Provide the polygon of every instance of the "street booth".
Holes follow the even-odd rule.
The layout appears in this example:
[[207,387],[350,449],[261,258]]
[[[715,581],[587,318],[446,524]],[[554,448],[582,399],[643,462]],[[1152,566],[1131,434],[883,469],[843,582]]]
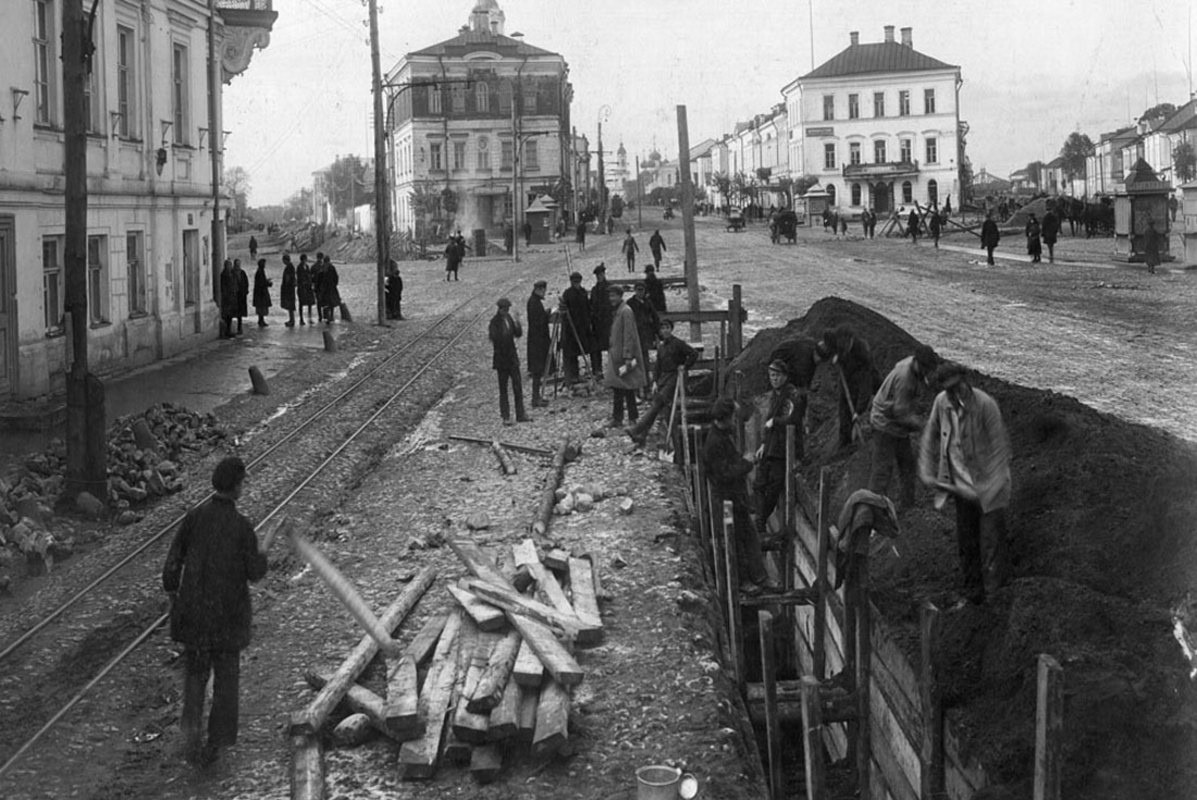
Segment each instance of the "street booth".
[[1132,262],[1144,262],[1147,238],[1152,225],[1158,241],[1161,261],[1170,261],[1174,258],[1169,252],[1170,224],[1168,202],[1172,187],[1168,182],[1160,180],[1151,167],[1144,159],[1140,158],[1127,173],[1124,183],[1115,192],[1115,258]]
[[531,244],[550,244],[552,241],[559,209],[559,204],[547,195],[540,195],[525,210],[525,219],[531,226]]
[[805,223],[814,226],[817,219],[821,225],[822,214],[829,206],[830,196],[828,192],[817,184],[800,197],[805,206]]
[[1183,200],[1181,212],[1183,217],[1184,264],[1188,266],[1197,265],[1197,181],[1192,181],[1182,185]]

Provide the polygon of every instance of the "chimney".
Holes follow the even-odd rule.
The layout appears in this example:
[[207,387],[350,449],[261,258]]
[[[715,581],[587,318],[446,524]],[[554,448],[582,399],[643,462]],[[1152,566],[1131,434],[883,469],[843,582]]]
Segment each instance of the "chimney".
[[912,27],[904,27],[900,29],[902,45],[912,48]]
[[894,34],[895,26],[891,25],[885,25],[884,28],[884,40],[886,43],[890,43],[894,42]]
[[850,45],[854,46],[859,44],[859,31],[851,31],[850,34]]

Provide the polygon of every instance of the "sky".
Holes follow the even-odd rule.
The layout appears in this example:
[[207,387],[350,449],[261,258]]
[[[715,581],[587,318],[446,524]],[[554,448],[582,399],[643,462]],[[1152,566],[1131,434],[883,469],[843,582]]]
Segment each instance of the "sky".
[[[527,43],[565,56],[574,88],[573,124],[595,144],[596,123],[604,112],[604,148],[614,150],[622,140],[631,157],[657,149],[670,159],[677,156],[676,105],[686,105],[691,145],[728,133],[736,122],[766,111],[782,100],[781,87],[848,47],[850,31],[859,31],[862,44],[883,40],[883,26],[912,27],[915,50],[962,68],[961,119],[970,123],[967,151],[974,167],[1002,177],[1034,160],[1051,160],[1074,129],[1092,137],[1125,125],[1157,102],[1184,103],[1190,94],[1194,11],[1184,0],[856,0],[498,0],[506,15],[506,33],[523,32]],[[247,71],[225,88],[226,167],[242,166],[251,174],[251,205],[277,204],[311,182],[311,174],[344,153],[372,156],[370,58],[365,0],[273,0],[279,15],[268,48],[255,54]],[[467,20],[476,0],[381,0],[380,39],[384,74],[405,54],[453,37]]]

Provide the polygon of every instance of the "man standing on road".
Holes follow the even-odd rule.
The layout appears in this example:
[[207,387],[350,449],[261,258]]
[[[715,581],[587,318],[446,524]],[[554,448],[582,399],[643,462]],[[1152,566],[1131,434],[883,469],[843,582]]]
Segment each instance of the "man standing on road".
[[941,233],[941,222],[939,212],[934,208],[929,211],[929,231],[933,241],[935,249],[939,249],[939,241]]
[[656,276],[654,266],[650,265],[646,265],[645,270],[645,278],[644,282],[646,290],[646,295],[650,304],[659,314],[666,312],[666,302],[663,282]]
[[768,379],[771,387],[762,400],[761,443],[757,450],[756,473],[753,487],[757,502],[757,514],[756,527],[758,535],[769,546],[778,544],[767,540],[769,518],[775,509],[785,485],[786,459],[786,430],[790,425],[800,424],[805,410],[799,390],[789,382],[789,370],[785,361],[778,359],[768,364]]
[[601,263],[592,271],[596,278],[596,282],[590,293],[590,314],[593,336],[592,341],[591,362],[592,370],[595,376],[603,374],[602,353],[608,350],[610,334],[614,309],[608,295],[609,284],[606,275],[605,264]]
[[626,234],[621,246],[621,251],[625,257],[628,273],[634,273],[635,269],[635,258],[639,248],[633,236],[631,227],[626,229]]
[[629,435],[638,446],[644,446],[647,436],[659,414],[668,406],[672,406],[677,385],[677,372],[679,367],[684,366],[688,371],[697,360],[697,351],[686,342],[673,335],[673,322],[667,319],[661,321],[658,328],[660,343],[658,347],[653,394],[651,404],[635,426],[629,430]]
[[920,218],[915,208],[910,210],[907,220],[907,234],[910,236],[912,244],[917,244],[919,232]]
[[526,348],[529,371],[532,381],[532,407],[536,408],[549,405],[542,397],[542,379],[548,367],[551,340],[549,314],[543,302],[547,291],[547,281],[539,280],[534,283],[534,287],[526,305],[529,331]]
[[497,312],[489,323],[488,334],[493,347],[492,367],[498,372],[500,411],[504,425],[512,425],[508,395],[508,383],[510,382],[515,403],[517,422],[531,422],[524,409],[518,352],[515,340],[522,335],[522,327],[517,316],[513,317],[510,312],[511,302],[508,298],[502,296],[497,302]]
[[575,240],[580,253],[585,251],[586,233],[586,223],[580,214],[579,219],[576,227]]
[[576,384],[579,379],[578,357],[589,359],[592,348],[592,327],[589,298],[587,292],[582,285],[582,275],[576,271],[570,274],[570,286],[561,294],[560,307],[562,314],[560,335],[563,343],[565,381],[570,385]]
[[870,348],[864,340],[856,336],[852,329],[844,324],[824,333],[817,349],[818,358],[825,360],[830,359],[837,369],[840,386],[839,409],[839,443],[842,448],[850,445],[854,438],[854,428],[858,434],[864,433],[859,420],[866,412],[880,380],[872,361]]
[[386,316],[388,320],[404,320],[401,310],[403,287],[403,281],[395,259],[389,258],[384,283]]
[[248,307],[249,289],[250,285],[248,276],[241,265],[240,259],[234,259],[234,270],[237,280],[237,305],[236,309],[237,329],[237,334],[243,334],[243,318],[248,316]]
[[634,286],[634,295],[627,300],[627,305],[632,309],[636,324],[641,347],[642,359],[646,374],[649,366],[648,351],[654,344],[659,326],[659,318],[656,311],[648,301],[645,294],[645,283],[637,282]]
[[650,238],[649,243],[654,262],[654,268],[659,270],[662,257],[662,253],[667,250],[665,242],[658,229],[656,229]]
[[985,219],[981,228],[981,245],[987,252],[987,264],[991,266],[995,264],[993,254],[995,249],[998,245],[1000,238],[1000,233],[997,224],[993,219],[992,212],[986,210]]
[[1042,241],[1047,246],[1049,255],[1049,263],[1054,263],[1054,246],[1057,242],[1060,229],[1060,222],[1053,205],[1049,204],[1042,221],[1041,229]]
[[233,262],[226,258],[220,276],[220,304],[222,321],[221,338],[233,338],[232,322],[234,318],[238,317],[238,277],[233,268]]
[[933,349],[925,345],[917,345],[913,355],[899,361],[882,383],[872,401],[870,420],[872,431],[872,457],[868,489],[876,494],[885,495],[896,463],[899,479],[901,508],[910,508],[915,502],[916,463],[910,440],[911,436],[923,430],[924,421],[916,411],[915,402],[921,388],[929,385],[939,360]]
[[623,301],[623,290],[621,286],[604,282],[604,287],[608,293],[608,301],[613,311],[610,327],[609,356],[604,375],[606,385],[613,389],[613,413],[610,427],[622,427],[626,408],[628,422],[634,425],[639,420],[636,392],[646,384],[647,366],[641,361],[642,353],[633,310]]
[[[171,638],[184,645],[184,669],[183,706],[180,719],[186,759],[193,764],[208,765],[218,757],[221,748],[236,744],[238,732],[240,653],[251,641],[252,610],[248,582],[260,580],[267,572],[268,538],[260,546],[251,523],[235,509],[243,490],[246,468],[240,457],[225,457],[211,475],[215,495],[187,513],[173,541],[163,568],[162,585],[172,598],[170,614]],[[207,744],[202,743],[202,722],[207,682],[214,673],[213,696],[208,722]]]
[[1027,252],[1031,257],[1032,263],[1041,263],[1042,244],[1041,239],[1041,226],[1035,215],[1036,214],[1030,213],[1024,231],[1027,242]]
[[712,408],[712,425],[707,434],[702,451],[702,464],[709,481],[718,508],[725,500],[732,503],[741,592],[750,596],[759,595],[763,589],[771,593],[780,591],[781,586],[770,579],[765,567],[763,554],[759,537],[749,515],[749,500],[744,480],[753,467],[753,462],[741,457],[733,437],[733,419],[736,409],[734,401],[721,397]]
[[1007,579],[1007,534],[1005,513],[1011,498],[1011,446],[998,404],[986,393],[971,386],[966,367],[948,361],[937,370],[936,379],[942,390],[936,397],[921,439],[919,473],[924,483],[935,488],[935,508],[941,508],[950,494],[954,498],[958,547],[966,599],[975,604],[983,604],[987,592],[1001,587]]

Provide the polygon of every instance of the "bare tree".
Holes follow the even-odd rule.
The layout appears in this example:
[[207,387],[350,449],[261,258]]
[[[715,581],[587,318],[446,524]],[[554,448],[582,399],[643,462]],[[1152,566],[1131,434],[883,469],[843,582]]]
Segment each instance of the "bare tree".
[[232,198],[234,206],[234,215],[238,221],[245,218],[248,198],[251,191],[251,182],[248,172],[242,167],[236,166],[225,169],[223,176],[223,181],[226,192]]

